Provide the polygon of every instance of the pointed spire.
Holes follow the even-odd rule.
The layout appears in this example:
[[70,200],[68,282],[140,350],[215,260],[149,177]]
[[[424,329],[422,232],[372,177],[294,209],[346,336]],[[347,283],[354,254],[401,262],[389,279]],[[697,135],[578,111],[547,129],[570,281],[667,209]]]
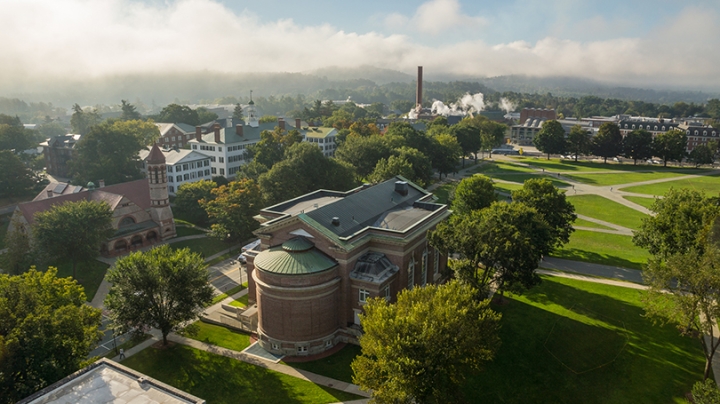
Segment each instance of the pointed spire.
[[159,148],[157,144],[158,143],[155,143],[152,148],[146,160],[150,164],[163,164],[167,161],[166,160],[162,152]]

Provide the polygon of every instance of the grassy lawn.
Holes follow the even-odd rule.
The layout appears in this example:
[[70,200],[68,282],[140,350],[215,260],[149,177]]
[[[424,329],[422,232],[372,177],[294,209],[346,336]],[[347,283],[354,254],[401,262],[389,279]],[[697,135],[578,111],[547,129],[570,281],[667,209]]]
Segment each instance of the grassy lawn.
[[568,160],[552,159],[548,160],[544,158],[524,157],[511,157],[512,159],[537,167],[553,171],[571,172],[606,171],[651,171],[655,172],[672,171],[676,171],[688,175],[703,171],[688,167],[665,167],[643,164],[633,165],[632,162],[621,164],[615,163],[610,161],[606,164],[598,162],[580,161],[576,162]]
[[639,172],[603,174],[601,173],[573,174],[565,175],[568,177],[576,181],[590,185],[601,186],[606,186],[639,182],[660,179],[676,177],[689,174],[690,173],[671,171],[663,171],[661,172]]
[[578,196],[570,196],[566,199],[574,205],[576,213],[580,214],[632,229],[637,229],[641,226],[641,221],[646,215],[638,211],[597,195],[580,195]]
[[620,235],[596,232],[585,230],[577,230],[570,236],[570,242],[552,253],[551,255],[555,257],[579,261],[610,265],[641,270],[643,265],[650,256],[647,251],[636,246],[632,242],[632,237]]
[[230,301],[230,306],[244,308],[248,306],[248,294],[241,296],[237,299],[236,299],[231,302]]
[[361,347],[352,344],[348,344],[339,351],[328,357],[314,361],[308,362],[282,362],[285,364],[300,369],[308,371],[338,380],[352,383],[352,379],[353,373],[350,365],[354,358],[361,353]]
[[[77,279],[78,283],[84,287],[88,302],[92,300],[109,267],[107,264],[96,260],[89,260],[91,261],[78,263],[76,271]],[[58,270],[57,277],[72,277],[72,264],[69,262],[52,263],[51,266],[56,266]]]
[[626,199],[629,201],[645,207],[649,209],[652,204],[654,203],[655,199],[653,198],[649,198],[633,196],[624,196],[622,197]]
[[197,228],[190,227],[184,226],[178,226],[177,225],[176,230],[177,237],[182,237],[186,236],[202,234],[206,234],[207,233]]
[[237,351],[242,351],[250,345],[250,337],[248,334],[232,330],[225,327],[207,323],[200,321],[196,321],[192,326],[198,333],[194,335],[185,335],[189,338]]
[[513,173],[511,174],[498,174],[490,175],[491,178],[514,182],[522,184],[529,179],[538,179],[542,178],[550,180],[556,187],[561,188],[570,186],[566,182],[558,180],[554,177],[547,175],[542,174],[524,173]]
[[702,378],[704,360],[699,341],[686,337],[681,337],[675,327],[654,325],[644,314],[641,304],[643,291],[561,278],[543,277],[543,283],[520,296],[513,295],[502,304],[493,307],[502,314],[500,336],[502,343],[494,361],[488,364],[483,372],[470,377],[464,389],[469,402],[522,403],[685,403],[684,394],[690,391],[692,384]]
[[438,199],[437,203],[443,204],[447,204],[450,191],[456,187],[457,183],[451,182],[452,183],[447,183],[440,186],[432,191],[432,192]]
[[469,171],[473,173],[478,173],[490,176],[492,174],[526,173],[536,172],[533,168],[502,162],[487,162]]
[[246,288],[247,288],[247,282],[244,283],[228,290],[224,293],[222,293],[214,297],[210,305],[211,305],[215,304],[236,293]]
[[[661,183],[622,188],[623,191],[659,196],[664,195],[671,187],[676,188],[689,188],[705,192],[709,194],[716,194],[720,192],[720,178],[716,174],[711,176],[704,176],[687,179],[683,179],[675,181],[670,181]],[[692,171],[687,174],[693,174]]]
[[177,249],[188,247],[194,252],[199,253],[206,258],[221,251],[229,248],[233,246],[232,244],[212,238],[197,238],[199,239],[185,240],[170,244],[172,248]]
[[306,381],[229,358],[181,345],[175,345],[165,349],[148,348],[122,362],[124,365],[199,397],[212,404],[221,404],[225,403],[240,404],[244,403],[263,404],[287,403],[294,404],[310,403],[317,404],[354,400],[360,397],[327,387],[316,385]]
[[602,229],[613,230],[612,228],[608,227],[592,222],[583,219],[577,218],[573,224],[573,226],[587,227],[592,228]]

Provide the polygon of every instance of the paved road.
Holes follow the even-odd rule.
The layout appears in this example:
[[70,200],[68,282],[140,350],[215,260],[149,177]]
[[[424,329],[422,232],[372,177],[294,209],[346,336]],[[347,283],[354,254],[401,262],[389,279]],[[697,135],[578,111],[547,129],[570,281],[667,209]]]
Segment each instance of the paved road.
[[553,270],[571,272],[586,275],[612,279],[616,279],[640,284],[644,283],[642,277],[642,271],[614,266],[596,264],[550,257],[545,257],[539,267]]

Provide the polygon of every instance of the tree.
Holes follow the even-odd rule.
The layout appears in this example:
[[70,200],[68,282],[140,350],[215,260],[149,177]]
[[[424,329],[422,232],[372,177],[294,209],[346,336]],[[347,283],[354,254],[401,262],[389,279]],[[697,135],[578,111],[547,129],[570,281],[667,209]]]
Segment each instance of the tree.
[[121,106],[122,114],[120,119],[124,121],[133,120],[141,120],[141,115],[136,109],[136,107],[125,100],[121,100]]
[[87,112],[82,109],[78,104],[74,104],[72,108],[74,112],[71,117],[71,126],[73,133],[84,135],[90,132],[91,128],[100,123],[101,119],[99,112],[95,109]]
[[646,130],[642,129],[637,129],[629,133],[624,137],[622,142],[623,156],[634,160],[634,165],[636,165],[638,160],[643,160],[651,158],[653,154],[652,151],[652,134]]
[[65,135],[67,132],[66,127],[58,122],[50,122],[46,122],[38,126],[37,132],[44,138],[48,138]]
[[7,250],[3,255],[3,263],[9,272],[16,275],[21,273],[31,266],[30,257],[31,248],[29,235],[25,228],[17,218],[13,217],[10,224],[4,239],[5,246]]
[[573,154],[576,163],[579,155],[586,155],[590,152],[591,141],[592,143],[590,132],[579,125],[574,125],[571,129],[567,139],[567,150]]
[[247,148],[248,155],[247,157],[268,168],[272,168],[272,166],[283,159],[285,150],[294,144],[302,142],[302,138],[300,134],[297,130],[293,129],[287,132],[282,131],[278,126],[274,131],[262,131],[260,141],[252,145]]
[[196,125],[204,124],[218,119],[218,115],[215,113],[210,111],[203,107],[198,107],[196,110],[198,117],[197,123]]
[[0,150],[10,150],[18,153],[20,152],[37,146],[32,131],[25,129],[21,123],[18,125],[13,125],[2,123],[0,123]]
[[82,287],[70,278],[57,278],[57,270],[51,267],[44,273],[31,269],[22,275],[12,276],[0,274],[0,403],[13,403],[59,380],[83,367],[88,355],[102,334],[98,331],[102,312],[86,304],[86,296]]
[[691,392],[693,404],[716,404],[720,403],[720,390],[716,382],[711,379],[704,379],[706,380],[694,384]]
[[380,159],[388,159],[392,153],[392,149],[381,136],[371,136],[365,137],[350,135],[346,139],[337,149],[335,155],[337,159],[350,163],[357,171],[358,176],[364,178],[371,174]]
[[592,152],[596,155],[604,158],[604,163],[607,163],[607,157],[614,157],[622,153],[622,135],[617,124],[610,122],[606,122],[600,126],[598,133],[594,136],[592,144]]
[[206,211],[200,204],[199,200],[211,201],[214,197],[211,191],[218,186],[215,182],[208,180],[201,180],[199,181],[182,184],[177,190],[174,203],[174,207],[180,215],[186,218],[191,223],[201,226],[206,226],[209,222],[209,218]]
[[189,248],[173,250],[169,245],[163,245],[144,252],[135,252],[117,260],[114,267],[108,271],[107,279],[112,285],[104,303],[109,312],[113,327],[140,332],[150,327],[159,329],[163,337],[163,344],[167,345],[167,335],[172,331],[176,330],[184,323],[195,319],[213,298],[213,288],[208,282],[209,273],[203,259],[200,254],[191,252]]
[[49,210],[36,213],[32,227],[32,232],[35,249],[40,253],[54,259],[71,261],[73,270],[73,278],[76,278],[76,271],[77,263],[93,259],[99,254],[101,245],[115,232],[112,226],[112,212],[107,202],[87,201],[82,200],[77,202],[67,202],[59,205],[55,205]]
[[433,145],[431,157],[433,168],[438,171],[438,172],[441,179],[443,174],[447,174],[456,170],[457,162],[461,155],[462,149],[454,136],[447,134],[441,134],[432,138]]
[[[478,114],[470,120],[480,129],[481,149],[492,153],[492,149],[502,144],[504,138],[508,128],[507,125],[490,120],[483,116]],[[476,161],[477,159],[477,155],[475,155]]]
[[671,188],[662,199],[657,198],[649,209],[655,214],[642,219],[641,228],[633,235],[633,242],[637,245],[646,249],[653,255],[661,257],[687,253],[694,249],[701,249],[704,244],[710,228],[720,213],[720,208],[714,198],[706,197],[703,193],[686,188],[678,189]]
[[7,150],[0,150],[0,197],[18,197],[24,195],[30,191],[35,183],[34,177],[32,171],[13,153]]
[[416,130],[413,126],[406,122],[393,122],[388,127],[385,134],[385,138],[402,138],[403,140],[402,144],[408,147],[416,149],[427,156],[432,156],[433,139],[424,132]]
[[687,136],[684,131],[675,129],[673,129],[666,132],[658,134],[652,142],[653,155],[660,157],[663,161],[663,166],[666,167],[668,161],[682,161],[686,154],[687,144]]
[[201,199],[199,203],[206,211],[208,216],[213,223],[211,227],[211,236],[223,240],[229,239],[234,241],[248,239],[259,224],[253,217],[258,214],[263,205],[262,195],[256,182],[248,179],[241,179],[210,190],[214,199]]
[[81,184],[102,179],[109,185],[142,178],[138,162],[138,152],[143,146],[136,135],[123,132],[121,128],[108,122],[105,122],[92,128],[89,133],[82,137],[76,146],[77,154],[69,163],[74,181]]
[[185,123],[189,125],[195,126],[200,124],[198,112],[187,106],[175,104],[170,104],[163,108],[157,118],[157,122],[181,123]]
[[540,151],[547,154],[547,159],[550,160],[550,154],[563,154],[567,148],[567,141],[565,137],[565,132],[561,124],[556,120],[550,120],[543,123],[540,130],[533,139],[533,143],[537,148]]
[[400,175],[411,180],[414,175],[414,171],[412,166],[408,161],[401,157],[392,155],[387,159],[381,159],[377,164],[374,171],[368,177],[369,180],[375,183],[383,182],[395,176]]
[[526,205],[535,209],[545,220],[552,230],[552,240],[551,245],[554,247],[559,247],[568,242],[571,234],[574,231],[573,224],[577,217],[575,213],[574,206],[568,201],[564,192],[560,192],[549,179],[530,179],[525,181],[522,189],[518,190],[512,191],[512,200]]
[[242,107],[239,103],[237,103],[234,108],[232,118],[242,120],[244,120],[243,108]]
[[428,186],[432,178],[432,164],[429,157],[418,150],[407,146],[403,146],[393,150],[393,154],[403,159],[409,163],[413,170],[413,174],[409,177],[406,177],[422,187]]
[[[676,325],[682,334],[700,339],[706,359],[704,379],[710,376],[712,359],[720,343],[714,334],[714,325],[720,318],[720,248],[716,245],[708,245],[702,253],[696,249],[672,255],[666,259],[652,258],[644,269],[643,278],[650,289],[645,299],[645,308],[648,315]],[[705,339],[705,335],[710,335],[709,341]]]
[[474,175],[474,176],[462,179],[455,189],[454,194],[454,198],[452,202],[452,207],[455,213],[459,215],[467,214],[474,210],[485,209],[498,199],[495,193],[494,183],[491,179],[483,175]]
[[263,115],[263,116],[259,118],[259,123],[269,123],[278,122],[278,117],[274,115]]
[[[450,132],[456,139],[461,148],[463,157],[469,155],[478,151],[482,147],[481,131],[471,120],[465,119],[450,128]],[[463,158],[462,161],[463,168],[465,159]]]
[[551,228],[536,210],[524,204],[516,202],[509,203],[495,202],[488,208],[472,211],[464,215],[453,215],[449,221],[441,222],[429,236],[430,244],[439,250],[460,254],[460,263],[453,268],[457,279],[474,287],[483,295],[489,282],[493,281],[497,282],[499,291],[503,292],[506,288],[531,287],[540,281],[535,271],[542,256],[549,253],[553,244],[553,234]]
[[127,135],[133,135],[141,146],[146,146],[154,144],[160,136],[160,132],[158,126],[151,120],[146,121],[138,120],[120,120],[122,121],[117,121],[112,124],[112,129]]
[[689,160],[697,167],[704,164],[712,164],[714,161],[714,154],[708,145],[700,145],[693,148],[689,155]]
[[353,382],[365,390],[372,390],[373,401],[379,403],[444,403],[461,401],[461,387],[468,373],[482,369],[483,362],[491,361],[500,344],[498,333],[501,316],[490,308],[487,300],[481,301],[474,299],[476,292],[469,286],[452,281],[444,285],[430,285],[403,291],[398,295],[396,303],[390,304],[383,298],[369,299],[360,318],[364,333],[360,338],[361,353],[351,364],[354,373]]

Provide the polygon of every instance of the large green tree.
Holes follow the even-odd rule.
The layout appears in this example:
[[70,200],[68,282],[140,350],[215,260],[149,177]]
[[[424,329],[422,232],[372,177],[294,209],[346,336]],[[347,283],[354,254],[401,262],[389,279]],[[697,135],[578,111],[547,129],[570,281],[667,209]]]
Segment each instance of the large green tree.
[[461,157],[462,149],[455,137],[449,134],[442,133],[432,138],[433,143],[430,156],[433,167],[439,174],[440,179],[444,173],[446,175],[456,170],[458,159]]
[[[121,128],[109,122],[105,122],[99,125],[93,126],[89,133],[82,137],[76,146],[77,155],[69,161],[74,182],[84,184],[90,181],[96,182],[103,178],[108,185],[142,178],[138,162],[138,152],[144,145],[134,133],[127,133]],[[128,124],[135,121],[129,121],[122,124]]]
[[479,151],[482,145],[481,132],[479,127],[470,119],[465,119],[450,128],[450,132],[457,140],[461,148],[463,157],[462,161],[462,165],[464,168],[465,160],[464,156],[468,156]]
[[603,157],[605,163],[607,162],[607,158],[616,156],[621,154],[623,150],[622,145],[622,135],[620,132],[618,125],[612,122],[606,122],[600,126],[597,134],[593,137],[592,148],[593,153],[598,156]]
[[485,209],[498,199],[495,193],[494,182],[489,177],[482,175],[474,175],[474,176],[462,179],[455,189],[452,203],[452,207],[455,214],[461,215],[469,213],[474,210]]
[[99,124],[102,120],[98,111],[95,109],[88,111],[84,111],[77,103],[72,106],[73,112],[70,123],[73,133],[84,135],[90,132],[91,128]]
[[6,271],[16,275],[22,273],[31,266],[31,251],[30,236],[20,220],[16,217],[13,217],[6,234],[4,240],[6,250],[2,257],[2,263],[5,267]]
[[[643,278],[650,289],[645,299],[647,313],[652,317],[660,318],[666,322],[676,325],[682,334],[698,338],[702,344],[706,360],[704,375],[705,380],[710,376],[712,360],[720,342],[715,333],[715,325],[720,318],[720,247],[712,244],[705,247],[703,253],[695,249],[669,256],[665,259],[656,258],[650,259],[643,272]],[[707,334],[710,338],[706,339]]]
[[646,130],[642,129],[636,129],[629,133],[624,137],[622,142],[623,156],[634,160],[634,165],[636,165],[638,160],[644,160],[652,157],[652,134]]
[[176,104],[169,104],[161,110],[161,111],[157,116],[157,122],[178,123],[183,123],[194,126],[202,124],[201,123],[198,116],[198,112],[187,106]]
[[247,156],[251,159],[268,168],[272,168],[272,166],[283,159],[285,150],[291,146],[302,141],[302,137],[298,131],[294,129],[287,131],[283,131],[277,126],[274,131],[262,131],[260,141],[248,147],[247,152]]
[[453,269],[457,278],[484,293],[489,282],[494,281],[501,292],[509,288],[529,288],[541,281],[535,271],[542,256],[550,252],[554,243],[553,230],[536,210],[524,204],[516,202],[509,203],[495,202],[490,207],[461,215],[453,215],[450,220],[439,224],[434,231],[429,234],[430,243],[440,251],[459,254],[460,260]]
[[34,176],[32,172],[20,159],[17,155],[8,150],[0,150],[0,197],[20,197],[28,193],[32,188],[35,183]]
[[368,177],[369,180],[375,183],[383,182],[395,176],[399,175],[411,180],[414,175],[413,167],[407,160],[401,157],[392,155],[387,159],[381,159],[377,164],[374,171]]
[[102,312],[86,304],[86,297],[82,287],[70,278],[57,278],[57,270],[51,267],[44,273],[31,269],[22,275],[12,276],[0,273],[0,403],[13,403],[59,380],[84,366],[88,355],[102,334],[98,331]]
[[17,153],[37,146],[37,141],[39,140],[33,131],[25,129],[22,123],[18,117],[12,117],[4,114],[0,114],[0,150],[11,150]]
[[121,108],[122,114],[120,119],[125,121],[128,120],[141,120],[141,114],[137,111],[136,107],[125,100],[121,100]]
[[579,125],[573,125],[567,138],[567,150],[572,153],[576,162],[577,162],[579,155],[586,155],[589,153],[591,144],[591,137],[590,132]]
[[203,259],[199,254],[191,252],[189,248],[173,250],[168,244],[143,252],[136,252],[119,259],[108,273],[107,278],[112,285],[104,303],[109,312],[114,327],[127,330],[142,331],[149,327],[157,328],[162,332],[163,344],[167,344],[167,335],[180,327],[187,321],[195,320],[200,313],[213,299],[213,288],[208,282],[209,273]]
[[549,179],[532,179],[526,180],[521,190],[512,191],[512,200],[529,206],[535,209],[542,216],[552,229],[552,247],[558,247],[569,242],[570,235],[574,231],[573,224],[577,217],[574,207],[567,199],[565,193],[560,191],[554,186]]
[[200,180],[200,181],[182,184],[177,190],[173,210],[177,210],[177,213],[192,223],[201,226],[205,226],[209,224],[209,218],[205,209],[201,206],[199,201],[204,199],[207,202],[215,198],[211,191],[218,186],[215,182],[208,180]]
[[673,129],[666,132],[658,134],[653,141],[652,146],[653,154],[663,160],[663,167],[667,166],[667,161],[681,161],[686,156],[687,140],[687,135],[683,130]]
[[697,167],[707,164],[708,165],[714,163],[714,153],[708,145],[704,145],[695,146],[689,154],[688,159],[690,161]]
[[564,154],[568,146],[563,127],[557,120],[544,121],[540,130],[533,139],[533,143],[537,148],[540,151],[546,154],[549,161],[551,154]]
[[101,246],[114,232],[112,225],[112,211],[106,202],[84,201],[68,202],[54,206],[49,210],[36,213],[32,227],[33,244],[39,255],[57,260],[67,260],[72,263],[73,277],[76,278],[76,271],[77,263],[93,259],[99,255]]
[[125,134],[134,136],[138,141],[140,145],[145,146],[151,145],[156,142],[160,135],[159,129],[152,120],[145,121],[139,120],[121,120],[112,123],[112,129]]
[[372,390],[372,401],[379,403],[445,403],[462,401],[461,387],[467,375],[482,369],[483,363],[492,359],[500,344],[498,334],[501,316],[491,309],[487,300],[482,301],[474,299],[477,292],[467,285],[452,281],[443,285],[431,285],[401,292],[395,304],[390,304],[383,298],[370,299],[364,307],[361,322],[364,333],[360,338],[361,354],[355,358],[351,366],[354,372],[353,381],[365,390]]
[[335,157],[340,160],[350,163],[357,170],[357,175],[363,178],[371,174],[374,170],[378,162],[382,159],[388,159],[392,153],[392,149],[381,136],[370,136],[366,137],[350,135],[345,140],[338,148],[335,153]]
[[662,258],[680,254],[685,254],[692,250],[697,250],[702,248],[715,221],[720,215],[720,207],[717,202],[717,198],[708,197],[698,191],[686,188],[676,189],[672,188],[661,198],[657,198],[650,208],[653,215],[643,218],[640,229],[636,231],[633,237],[633,242],[637,245],[646,249],[652,254]]
[[211,190],[213,199],[201,199],[199,203],[206,211],[212,223],[211,228],[211,235],[222,240],[229,239],[234,241],[247,239],[259,225],[253,217],[258,214],[263,205],[262,194],[258,185],[255,181],[247,179],[241,179]]

